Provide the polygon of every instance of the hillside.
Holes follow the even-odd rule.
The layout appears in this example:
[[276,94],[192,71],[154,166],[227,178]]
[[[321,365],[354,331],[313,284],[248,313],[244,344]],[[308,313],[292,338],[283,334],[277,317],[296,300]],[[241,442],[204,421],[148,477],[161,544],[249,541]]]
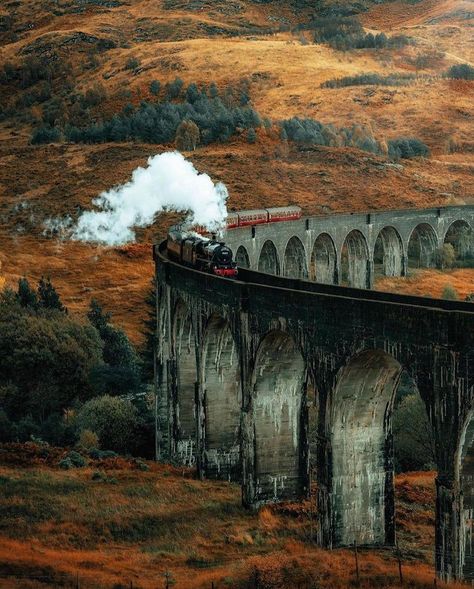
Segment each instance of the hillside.
[[[21,0],[4,2],[0,10],[3,77],[0,86],[0,263],[8,285],[25,274],[35,279],[49,273],[70,309],[83,312],[92,296],[101,299],[135,340],[139,341],[144,298],[152,275],[149,243],[163,237],[170,217],[159,218],[155,226],[139,232],[139,245],[113,249],[57,241],[56,236],[44,235],[44,223],[47,219],[76,214],[91,207],[91,200],[101,191],[129,179],[131,172],[151,155],[173,148],[172,144],[145,143],[135,140],[91,145],[60,140],[48,145],[30,145],[31,131],[45,121],[60,128],[107,121],[125,107],[138,108],[141,102],[163,102],[167,86],[176,78],[208,88],[214,83],[220,95],[244,93],[248,103],[268,124],[257,129],[256,143],[248,143],[245,132],[239,129],[225,143],[213,142],[186,154],[199,170],[228,185],[230,208],[244,208],[292,203],[301,205],[306,213],[473,203],[474,190],[472,126],[473,81],[445,79],[442,75],[453,64],[473,62],[471,1],[374,3],[342,4],[359,15],[366,32],[410,36],[408,45],[378,49],[335,50],[325,43],[313,43],[314,18],[340,11],[341,3],[221,1],[79,0]],[[310,146],[280,140],[278,121],[295,116],[314,118],[337,129],[356,127],[362,141],[373,138],[382,145],[397,137],[416,136],[432,150],[430,159],[402,160],[394,165],[386,157],[352,147]],[[369,73],[394,77],[393,85],[362,85],[323,89],[324,82]],[[153,79],[162,83],[158,98],[149,89]],[[474,279],[469,270],[461,278],[467,291]]]
[[[4,588],[24,587],[39,588],[79,585],[85,589],[99,586],[104,589],[123,587],[147,588],[166,587],[166,574],[171,586],[189,589],[220,587],[275,589],[290,587],[333,589],[352,587],[356,582],[353,550],[322,551],[311,542],[312,524],[310,503],[265,507],[255,514],[240,507],[240,487],[229,483],[194,480],[192,471],[151,463],[147,466],[120,458],[91,460],[86,467],[65,471],[56,466],[66,450],[19,444],[0,446],[0,480],[3,491],[0,497],[0,581]],[[398,530],[405,584],[416,589],[433,588],[432,548],[434,529],[434,473],[409,473],[398,477],[396,482]],[[391,549],[369,550],[359,549],[361,588],[399,587],[397,560]]]

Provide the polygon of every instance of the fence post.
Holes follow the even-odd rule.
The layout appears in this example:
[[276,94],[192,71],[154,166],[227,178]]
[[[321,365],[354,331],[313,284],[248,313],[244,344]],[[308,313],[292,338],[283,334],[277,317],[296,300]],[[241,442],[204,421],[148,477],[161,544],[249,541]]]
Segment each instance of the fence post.
[[398,543],[398,540],[396,543],[396,553],[398,562],[398,566],[399,574],[400,585],[403,586],[403,581],[402,566],[401,555]]
[[355,557],[356,575],[356,581],[358,587],[360,585],[359,563],[358,556],[357,541],[355,538],[354,543],[354,553]]

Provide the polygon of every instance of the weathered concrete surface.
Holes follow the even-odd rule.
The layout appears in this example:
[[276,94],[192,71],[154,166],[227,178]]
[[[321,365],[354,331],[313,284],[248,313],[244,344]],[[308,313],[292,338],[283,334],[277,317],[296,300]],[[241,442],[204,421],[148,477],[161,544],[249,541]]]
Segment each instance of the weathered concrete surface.
[[[472,576],[471,524],[472,506],[472,411],[474,407],[474,309],[472,304],[382,293],[298,280],[242,269],[237,280],[222,279],[173,264],[157,248],[155,252],[159,310],[158,317],[157,398],[160,448],[163,456],[186,462],[191,452],[181,452],[180,445],[192,429],[188,424],[194,399],[195,437],[192,454],[201,476],[241,479],[244,504],[252,508],[266,502],[304,497],[308,490],[310,445],[316,454],[319,542],[326,547],[348,544],[391,544],[394,540],[394,506],[391,422],[392,405],[401,370],[406,370],[415,382],[426,406],[435,438],[438,467],[436,529],[436,567],[442,578]],[[309,439],[307,391],[317,391],[317,439]]]
[[[445,240],[455,246],[456,253],[461,257],[474,254],[474,206],[454,206],[441,208],[346,214],[341,214],[304,218],[296,221],[239,228],[229,230],[225,237],[227,243],[238,255],[237,259],[243,261],[242,267],[295,278],[307,278],[318,282],[347,285],[369,289],[374,283],[374,263],[377,267],[376,272],[389,276],[404,276],[410,268],[433,267],[437,264],[437,253]],[[273,245],[279,264],[268,265],[268,244]],[[461,225],[467,230],[463,236],[458,235]]]

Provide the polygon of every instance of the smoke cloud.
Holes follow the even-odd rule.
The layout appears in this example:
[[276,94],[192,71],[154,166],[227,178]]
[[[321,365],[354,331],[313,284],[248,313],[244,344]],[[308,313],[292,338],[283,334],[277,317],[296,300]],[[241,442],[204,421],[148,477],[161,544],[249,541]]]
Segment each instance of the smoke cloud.
[[218,231],[223,228],[227,214],[226,203],[228,195],[226,187],[221,183],[214,184],[208,174],[199,174],[191,162],[187,160],[178,152],[168,152],[148,158],[147,167],[135,169],[129,182],[100,194],[92,203],[100,210],[83,212],[72,230],[71,238],[76,240],[96,242],[108,245],[119,245],[135,240],[134,227],[147,227],[154,222],[156,214],[162,211],[189,211],[186,223],[202,225],[211,231]]

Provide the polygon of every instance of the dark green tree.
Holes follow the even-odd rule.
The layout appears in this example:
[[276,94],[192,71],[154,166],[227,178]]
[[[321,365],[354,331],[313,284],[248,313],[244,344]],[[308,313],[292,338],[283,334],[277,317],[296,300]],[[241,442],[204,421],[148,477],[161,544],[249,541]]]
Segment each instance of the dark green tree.
[[150,84],[150,88],[149,86],[150,91],[154,96],[158,96],[160,91],[161,85],[160,81],[156,80],[153,80]]
[[47,314],[32,312],[31,308],[22,307],[20,302],[6,293],[0,301],[0,381],[2,385],[0,393],[0,405],[12,420],[18,420],[31,415],[35,422],[41,423],[52,414],[60,414],[77,400],[87,400],[92,394],[89,378],[92,369],[102,362],[101,351],[102,345],[96,330],[92,326],[74,321],[62,313]]
[[21,306],[26,308],[37,309],[38,307],[38,300],[37,295],[30,285],[26,277],[24,277],[19,279],[18,283],[18,287],[17,298]]
[[141,374],[139,360],[134,347],[123,330],[117,328],[110,323],[111,314],[104,311],[99,302],[94,299],[91,302],[88,317],[92,325],[96,328],[103,343],[103,359],[105,364],[97,367],[91,372],[91,381],[94,388],[99,394],[119,394],[132,393],[139,390],[141,383]]
[[46,309],[55,310],[62,312],[67,313],[67,310],[62,303],[58,294],[49,277],[46,279],[42,276],[38,284],[38,298],[39,304],[42,308]]

